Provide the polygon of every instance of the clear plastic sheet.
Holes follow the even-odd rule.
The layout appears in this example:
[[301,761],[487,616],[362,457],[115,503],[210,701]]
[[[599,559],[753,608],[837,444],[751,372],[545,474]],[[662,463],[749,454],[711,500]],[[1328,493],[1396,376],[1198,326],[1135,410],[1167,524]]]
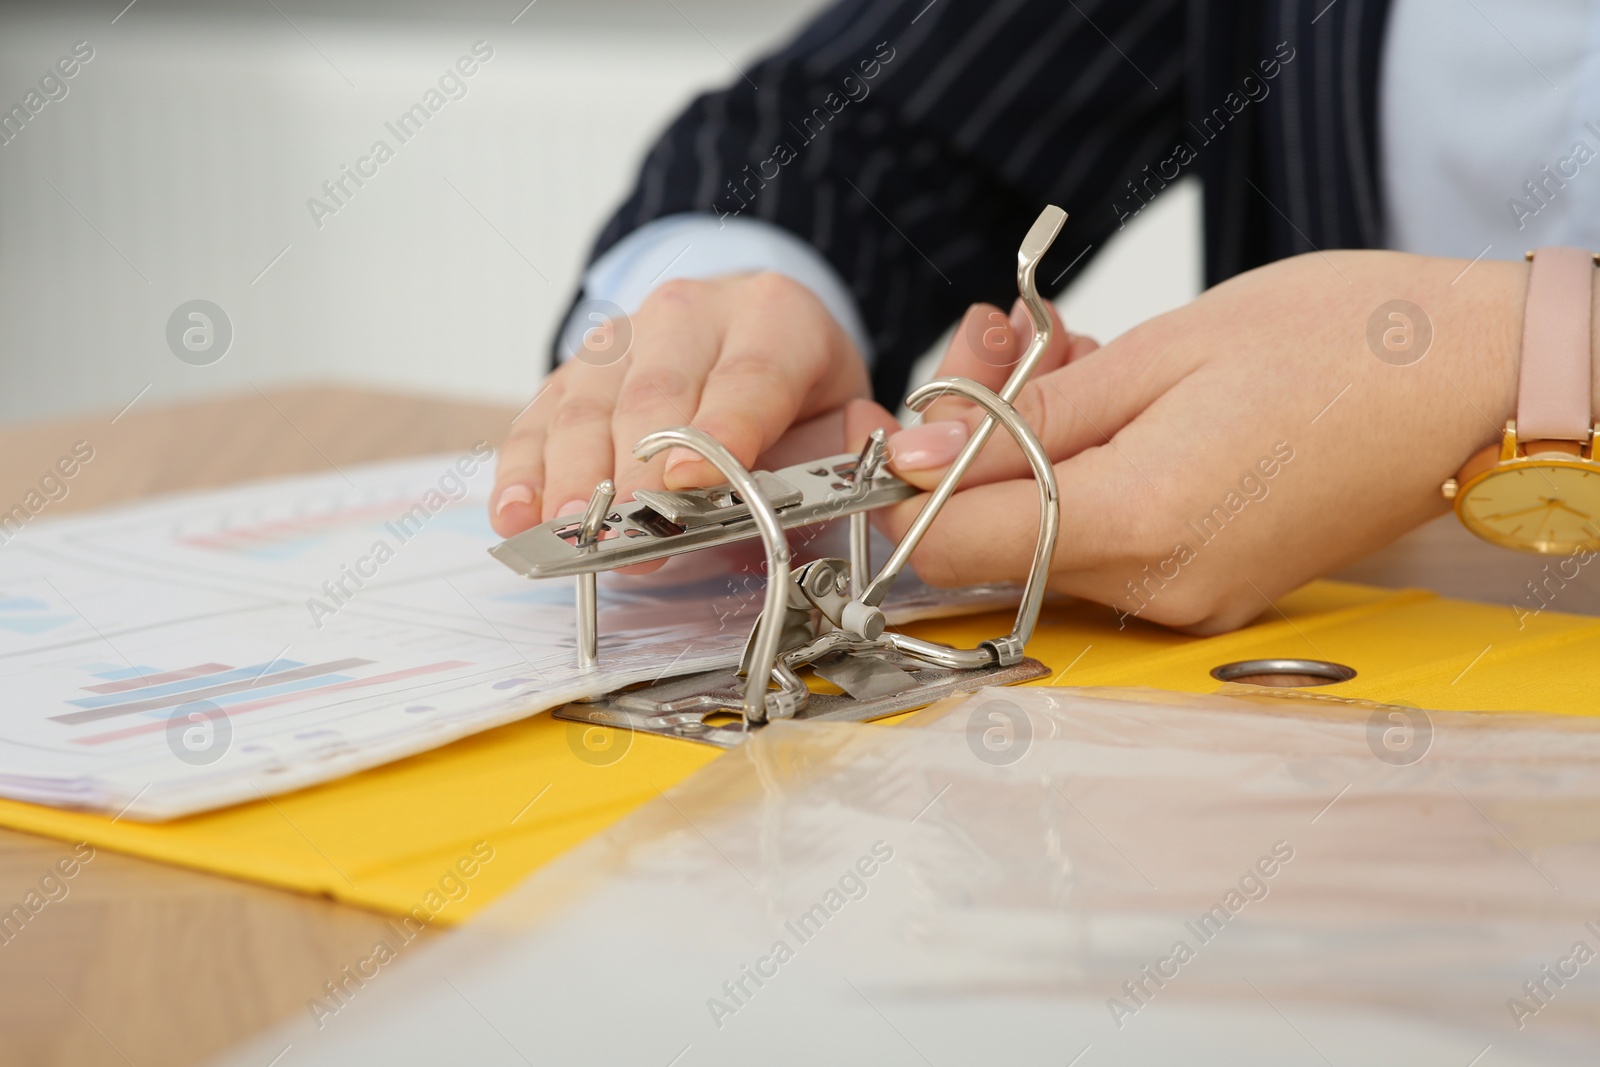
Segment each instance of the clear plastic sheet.
[[1600,724],[1590,719],[1451,713],[1263,693],[1253,697],[1056,688],[989,690],[936,705],[897,727],[779,722],[616,827],[550,866],[477,920],[341,1001],[336,998],[228,1062],[261,1063],[292,1043],[295,1063],[673,1063],[1408,1064],[1477,1065],[1594,1063],[1600,1051]]

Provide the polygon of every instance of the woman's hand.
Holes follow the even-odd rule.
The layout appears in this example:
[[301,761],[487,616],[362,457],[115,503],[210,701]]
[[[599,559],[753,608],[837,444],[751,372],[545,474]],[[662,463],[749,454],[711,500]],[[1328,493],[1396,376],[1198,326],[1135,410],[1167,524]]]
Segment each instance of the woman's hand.
[[[1054,462],[1061,489],[1061,530],[1054,558],[1052,589],[1108,604],[1122,614],[1205,633],[1235,628],[1267,610],[1273,598],[1372,551],[1446,509],[1439,486],[1478,448],[1494,440],[1513,411],[1526,269],[1523,264],[1435,259],[1390,252],[1343,251],[1294,257],[1242,275],[1098,348],[1076,340],[1065,364],[1034,377],[1017,404]],[[998,431],[911,561],[924,581],[952,585],[1025,576],[1035,539],[1037,499],[1025,462],[1003,431]],[[895,473],[930,489],[983,415],[951,400],[891,440]],[[1432,322],[1427,352],[1368,346],[1369,322],[1381,306],[1397,298],[1418,305]],[[941,373],[962,373],[998,389],[1009,368],[994,368],[972,351],[971,331],[958,331]],[[892,537],[904,532],[925,498],[916,498],[880,514]],[[1377,336],[1404,342],[1404,324],[1381,317]]]
[[494,530],[507,537],[560,515],[581,512],[599,480],[614,478],[619,501],[647,488],[685,489],[720,484],[725,480],[710,463],[683,449],[672,449],[644,464],[632,458],[632,446],[649,432],[690,423],[722,442],[745,466],[754,467],[793,429],[803,438],[819,438],[826,447],[797,457],[792,463],[837,450],[844,404],[870,394],[862,354],[809,289],[780,274],[763,273],[702,281],[679,279],[662,284],[623,327],[632,333],[628,352],[618,361],[576,356],[554,372],[532,405],[520,415],[501,450],[490,508]]

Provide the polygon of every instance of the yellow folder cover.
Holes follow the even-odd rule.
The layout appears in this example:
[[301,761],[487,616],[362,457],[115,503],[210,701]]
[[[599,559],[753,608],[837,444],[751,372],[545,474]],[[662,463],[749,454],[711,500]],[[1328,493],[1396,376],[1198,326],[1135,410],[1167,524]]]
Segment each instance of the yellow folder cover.
[[[599,752],[583,726],[538,716],[315,788],[160,824],[145,824],[0,800],[0,825],[310,893],[444,925],[463,920],[537,868],[719,756],[719,750],[691,743],[617,732]],[[1290,594],[1245,630],[1197,639],[1132,620],[1123,628],[1106,608],[1084,604],[1048,607],[1028,651],[1053,669],[1039,684],[1148,686],[1205,693],[1220,687],[1208,671],[1224,662],[1265,657],[1318,658],[1353,666],[1358,676],[1319,692],[1438,709],[1593,714],[1600,709],[1600,619],[1454,601],[1420,590],[1393,591],[1324,580]],[[920,637],[969,644],[1006,628],[1008,619],[992,616],[923,623],[907,629]]]

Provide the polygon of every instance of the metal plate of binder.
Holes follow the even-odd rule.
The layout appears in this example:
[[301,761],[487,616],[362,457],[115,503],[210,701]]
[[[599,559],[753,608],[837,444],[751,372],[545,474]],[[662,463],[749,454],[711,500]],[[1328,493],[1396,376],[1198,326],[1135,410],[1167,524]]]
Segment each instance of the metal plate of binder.
[[[766,549],[767,586],[763,606],[738,667],[689,675],[621,690],[556,709],[555,717],[728,746],[771,719],[866,721],[922,706],[957,692],[1042,677],[1049,669],[1022,654],[1039,615],[1059,525],[1058,489],[1052,466],[1033,432],[1012,406],[1051,340],[1053,321],[1035,287],[1035,268],[1065,223],[1066,213],[1051,205],[1034,222],[1017,253],[1018,289],[1033,325],[1033,336],[1004,387],[997,393],[967,378],[946,378],[927,383],[907,396],[906,405],[918,412],[940,396],[958,395],[986,413],[883,566],[874,574],[868,552],[868,511],[914,498],[920,491],[888,472],[884,431],[873,433],[858,455],[837,455],[773,472],[747,470],[718,442],[691,426],[650,433],[635,446],[634,456],[645,461],[668,447],[686,447],[718,468],[727,484],[691,491],[643,491],[616,508],[613,482],[600,482],[582,516],[563,516],[517,535],[489,550],[500,562],[532,579],[575,576],[579,666],[593,669],[598,663],[596,573],[758,537]],[[966,650],[887,631],[880,604],[997,426],[1006,429],[1029,461],[1039,492],[1039,527],[1030,571],[1012,630]],[[850,559],[821,558],[793,566],[784,530],[843,516],[850,522]],[[843,692],[814,691],[803,671]]]
[[[712,489],[685,492],[641,491],[636,500],[606,513],[597,531],[600,541],[579,544],[584,516],[564,516],[528,530],[490,549],[490,554],[510,568],[530,578],[563,577],[651,561],[697,549],[711,548],[759,536],[748,504],[727,485]],[[856,454],[841,454],[773,472],[751,472],[785,530],[897,503],[916,495],[917,489],[884,471],[869,479],[863,488],[855,485]]]
[[[747,721],[736,713],[742,699],[744,679],[731,667],[725,671],[696,674],[654,684],[635,691],[624,690],[592,703],[573,703],[554,710],[555,719],[607,726],[727,747],[740,743],[748,734]],[[807,706],[794,714],[795,721],[870,721],[922,707],[943,698],[983,686],[1016,684],[1048,675],[1050,669],[1035,659],[1026,657],[1014,665],[961,670],[928,666],[905,674],[912,686],[895,694],[859,699],[846,695],[811,693]]]

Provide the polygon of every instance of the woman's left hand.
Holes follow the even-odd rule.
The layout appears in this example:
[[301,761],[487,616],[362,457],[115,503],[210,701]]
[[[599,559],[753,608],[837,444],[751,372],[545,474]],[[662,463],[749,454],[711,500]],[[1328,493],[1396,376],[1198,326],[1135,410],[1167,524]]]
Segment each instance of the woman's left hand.
[[[1442,260],[1376,250],[1305,254],[1248,272],[1102,346],[1068,337],[1016,403],[1054,462],[1063,513],[1050,587],[1109,605],[1119,613],[1201,633],[1243,626],[1288,590],[1373,551],[1447,508],[1439,487],[1475,450],[1495,439],[1514,408],[1525,264]],[[944,586],[1024,577],[1033,551],[1038,496],[1020,452],[999,429],[911,560],[923,580]],[[923,423],[892,436],[892,470],[925,489],[934,485],[983,414],[954,400],[940,402]],[[999,388],[1011,369],[975,350],[973,330],[958,330],[942,368]],[[888,533],[900,537],[927,498],[918,497],[878,514]],[[1405,300],[1423,312],[1391,320],[1385,304]],[[848,413],[856,438],[870,419],[864,410]]]

